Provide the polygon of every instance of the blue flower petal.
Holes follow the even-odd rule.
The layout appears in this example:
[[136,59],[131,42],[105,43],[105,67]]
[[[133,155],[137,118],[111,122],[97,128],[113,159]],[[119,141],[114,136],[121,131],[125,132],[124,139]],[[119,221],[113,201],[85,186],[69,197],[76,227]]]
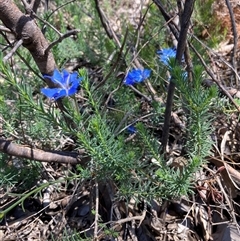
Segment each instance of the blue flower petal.
[[62,97],[68,96],[67,91],[64,89],[63,89],[53,97],[55,100],[56,100],[60,98],[64,98]]
[[72,95],[76,93],[80,84],[80,80],[81,82],[82,78],[78,78],[78,76],[77,72],[70,74],[68,71],[64,70],[63,69],[62,73],[55,69],[53,75],[53,76],[44,75],[44,77],[47,77],[51,79],[54,83],[58,84],[59,87],[57,88],[45,88],[40,91],[45,95],[50,98],[54,98],[56,100],[62,97],[68,96]]
[[141,74],[141,70],[139,69],[135,70],[132,70],[131,73],[130,71],[127,77],[128,79],[129,77],[130,81],[134,83],[135,82],[136,84],[136,82],[138,83],[142,81]]
[[78,73],[77,72],[73,72],[70,76],[70,83],[73,83],[77,81],[79,84],[80,82],[82,79],[83,78],[78,78]]
[[48,88],[44,88],[40,90],[42,91],[41,92],[49,98],[52,98],[57,99],[54,97],[58,96],[62,89],[60,88],[51,88],[53,89]]
[[56,69],[55,68],[53,75],[54,76],[44,75],[43,76],[45,79],[46,77],[52,80],[54,83],[60,85],[58,86],[62,86],[64,82],[63,78],[60,72]]
[[64,80],[62,74],[56,69],[55,69],[52,77],[51,78],[52,81],[57,84],[61,86],[64,84]]
[[68,95],[72,95],[75,94],[78,90],[80,83],[82,79],[83,78],[77,78],[77,72],[75,76],[72,76],[74,73],[71,75],[71,81],[70,79],[71,86],[68,91]]
[[135,83],[134,80],[134,79],[128,77],[128,78],[125,79],[124,82],[125,85],[133,85]]
[[70,95],[74,95],[78,90],[79,84],[74,84],[76,85],[72,85],[70,89],[69,87],[68,93],[69,97]]
[[67,71],[64,69],[62,72],[63,85],[67,88],[68,88],[71,83],[70,81],[71,79],[71,75],[73,74],[71,74]]
[[159,56],[160,60],[164,65],[168,66],[168,62],[170,58],[175,58],[176,56],[176,48],[167,48],[157,51],[157,53]]
[[144,69],[142,75],[144,80],[150,77],[151,72],[152,71],[148,69]]
[[133,134],[137,132],[136,126],[135,128],[132,124],[131,126],[127,127],[127,131],[131,134]]
[[145,69],[143,70],[139,69],[135,69],[137,70],[133,70],[129,72],[124,81],[124,84],[127,85],[131,85],[142,82],[143,81],[149,77],[151,72],[151,70]]

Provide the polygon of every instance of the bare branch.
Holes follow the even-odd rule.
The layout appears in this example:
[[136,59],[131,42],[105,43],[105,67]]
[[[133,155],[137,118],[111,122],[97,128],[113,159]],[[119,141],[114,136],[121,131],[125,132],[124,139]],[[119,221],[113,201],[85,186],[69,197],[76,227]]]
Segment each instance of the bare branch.
[[30,14],[32,11],[36,13],[41,1],[42,0],[33,0],[29,3],[25,0],[21,0],[24,6],[25,10],[27,14]]
[[[231,4],[229,0],[225,0],[227,7],[229,11],[232,27],[233,34],[234,38],[234,45],[232,55],[232,65],[235,70],[237,70],[236,56],[237,52],[238,35],[237,30],[236,23],[233,11]],[[236,86],[238,86],[238,80],[239,80],[236,74],[233,76],[235,76]]]
[[46,53],[57,44],[61,42],[66,38],[72,35],[75,35],[80,32],[80,30],[74,29],[75,30],[71,30],[64,34],[60,34],[62,35],[56,40],[49,45],[45,51]]
[[12,31],[10,29],[0,25],[0,31],[7,32],[8,33],[12,33]]
[[22,44],[23,42],[21,38],[17,43],[7,55],[3,58],[3,62],[6,62],[9,58],[13,57],[12,56]]
[[32,16],[36,18],[42,22],[46,25],[53,29],[61,38],[62,34],[60,31],[59,31],[52,25],[47,21],[43,19],[38,16],[33,12],[32,13],[31,12]]
[[[185,2],[183,13],[181,17],[181,28],[178,40],[178,44],[177,48],[176,59],[177,63],[181,64],[182,57],[184,53],[187,41],[187,37],[188,29],[190,24],[190,20],[193,10],[195,0],[189,0]],[[168,92],[166,106],[163,131],[162,142],[162,152],[166,151],[166,149],[168,141],[169,134],[170,122],[172,110],[173,100],[175,88],[175,84],[171,79],[168,90]]]
[[33,12],[37,13],[37,10],[40,4],[41,0],[33,0],[32,4],[31,2],[32,10]]
[[[27,48],[30,52],[36,63],[39,69],[42,74],[50,75],[51,76],[56,66],[53,56],[51,52],[45,53],[45,49],[47,48],[49,44],[48,42],[34,20],[28,15],[23,14],[15,4],[12,0],[0,0],[0,18],[5,26],[12,30],[18,40],[22,38],[23,46]],[[49,87],[55,87],[55,85],[50,79],[46,78],[46,81]]]
[[95,1],[96,9],[98,13],[100,20],[104,29],[106,33],[110,39],[113,39],[113,35],[112,30],[110,27],[110,25],[103,11],[100,7],[99,5],[99,1],[97,0],[93,0]]
[[8,140],[0,139],[0,152],[3,152],[10,155],[15,156],[21,157],[37,161],[44,162],[55,162],[59,163],[76,164],[85,164],[89,159],[89,157],[86,157],[80,160],[78,157],[80,153],[68,152],[69,153],[63,152],[43,151],[43,150],[31,148],[32,147],[23,146],[18,144],[12,143],[12,142]]

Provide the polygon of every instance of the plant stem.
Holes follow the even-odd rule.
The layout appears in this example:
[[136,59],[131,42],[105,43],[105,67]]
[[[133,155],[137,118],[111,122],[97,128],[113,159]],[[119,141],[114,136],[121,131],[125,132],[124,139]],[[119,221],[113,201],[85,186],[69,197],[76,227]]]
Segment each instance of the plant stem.
[[[194,5],[195,0],[189,0],[185,2],[184,9],[183,13],[181,17],[181,28],[179,37],[178,42],[176,57],[176,59],[177,63],[181,64],[183,54],[185,49],[187,37],[188,29],[190,24],[190,20]],[[173,81],[171,78],[169,86],[167,99],[166,106],[164,122],[163,130],[162,143],[162,153],[166,153],[167,146],[168,140],[170,123],[172,108],[174,93],[175,89],[175,85]]]

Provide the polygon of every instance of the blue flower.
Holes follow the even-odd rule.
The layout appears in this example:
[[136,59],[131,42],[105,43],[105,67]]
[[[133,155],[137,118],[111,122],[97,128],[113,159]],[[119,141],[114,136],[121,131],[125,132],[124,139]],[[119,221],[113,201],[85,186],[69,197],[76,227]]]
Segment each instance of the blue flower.
[[59,99],[60,98],[72,95],[76,93],[79,87],[82,78],[78,78],[78,73],[76,72],[74,72],[71,74],[65,70],[64,70],[61,72],[60,72],[56,69],[55,68],[53,75],[53,76],[44,75],[44,77],[46,77],[52,80],[53,82],[59,86],[60,87],[54,88],[42,88],[41,91],[43,94],[50,98],[52,98],[55,100]]
[[137,70],[133,70],[129,72],[125,78],[124,83],[126,85],[131,85],[142,82],[143,81],[149,77],[151,72],[151,70],[147,69],[142,70],[140,69],[135,69]]
[[163,64],[167,66],[169,65],[168,62],[170,58],[175,58],[176,56],[176,48],[167,48],[157,51],[157,53],[159,56],[160,60]]
[[131,126],[127,127],[127,132],[128,130],[129,134],[133,134],[137,132],[136,126],[135,128],[132,124]]

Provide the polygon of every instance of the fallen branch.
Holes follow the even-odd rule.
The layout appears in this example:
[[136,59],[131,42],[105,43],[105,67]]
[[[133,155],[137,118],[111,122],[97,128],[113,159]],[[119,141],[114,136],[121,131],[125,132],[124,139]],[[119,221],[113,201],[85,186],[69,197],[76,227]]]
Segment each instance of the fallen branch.
[[86,164],[89,159],[89,157],[84,157],[81,159],[79,158],[80,152],[73,152],[49,151],[45,151],[38,149],[33,148],[26,146],[16,144],[8,140],[0,139],[0,151],[12,156],[22,157],[28,159],[43,162],[53,162],[71,164]]

